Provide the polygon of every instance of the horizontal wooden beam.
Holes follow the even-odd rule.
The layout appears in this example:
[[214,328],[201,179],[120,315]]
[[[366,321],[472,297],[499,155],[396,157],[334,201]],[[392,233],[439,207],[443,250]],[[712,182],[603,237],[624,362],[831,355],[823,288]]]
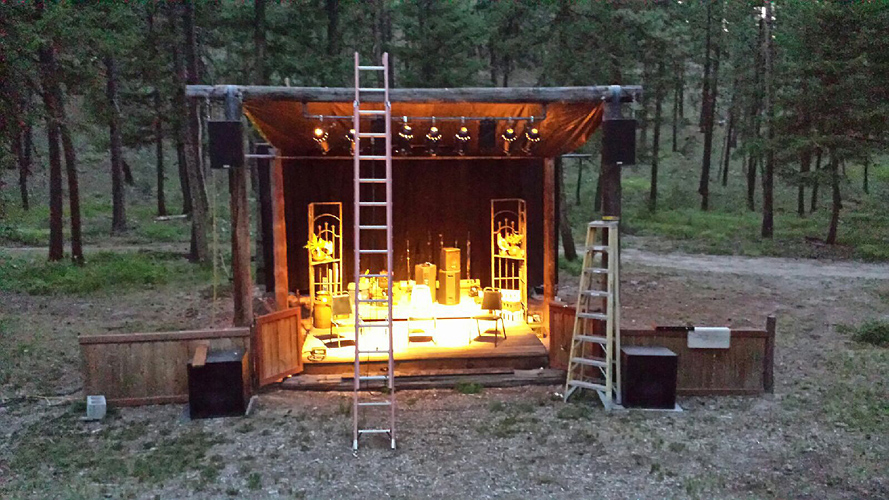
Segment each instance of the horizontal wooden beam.
[[[390,90],[390,102],[441,102],[446,103],[463,102],[510,103],[588,102],[601,100],[612,97],[610,86],[585,86],[581,87],[532,87],[436,88],[398,88]],[[354,100],[354,88],[314,87],[254,86],[210,85],[187,85],[186,90],[187,97],[216,99],[221,100],[225,97],[227,90],[233,87],[236,94],[244,100],[278,100],[308,102],[350,102]],[[626,102],[642,99],[642,86],[620,86],[621,101]],[[363,101],[382,101],[382,95],[361,96]]]
[[79,345],[102,344],[117,344],[143,342],[160,342],[190,340],[198,340],[222,338],[250,337],[250,327],[237,327],[207,330],[195,330],[164,332],[134,333],[122,334],[111,334],[78,336]]

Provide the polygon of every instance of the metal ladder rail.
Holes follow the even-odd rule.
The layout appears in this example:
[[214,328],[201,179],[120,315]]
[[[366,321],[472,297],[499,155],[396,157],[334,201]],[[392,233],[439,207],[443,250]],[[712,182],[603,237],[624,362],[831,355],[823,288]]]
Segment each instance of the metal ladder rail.
[[[389,78],[388,53],[383,53],[382,66],[361,66],[357,51],[355,57],[355,99],[353,105],[353,127],[355,131],[355,145],[353,153],[354,184],[354,273],[356,286],[355,305],[355,340],[353,418],[353,450],[357,451],[360,435],[385,433],[389,434],[392,450],[396,447],[395,423],[394,350],[392,330],[392,279],[393,259],[392,246],[393,242],[392,227],[393,216],[391,202],[392,197],[391,128],[391,108],[388,82]],[[367,324],[360,319],[361,303],[380,302],[380,299],[360,299],[360,283],[362,278],[384,277],[383,274],[361,274],[361,255],[383,254],[387,255],[387,316],[385,324],[377,323]],[[359,346],[360,330],[369,327],[385,328],[388,339],[388,371],[386,375],[361,376],[360,356],[376,351],[362,351]],[[389,427],[382,429],[359,429],[360,408],[372,406],[389,406]],[[361,402],[359,397],[361,381],[386,380],[389,391],[388,401]],[[386,230],[386,249],[361,249],[361,230]],[[385,133],[361,133],[360,128],[360,118],[364,115],[385,115]],[[386,225],[362,224],[361,207],[380,207],[386,207]],[[385,202],[365,202],[361,200],[361,184],[385,184]],[[386,155],[362,155],[360,145],[361,138],[376,138],[385,137]],[[379,161],[385,159],[385,179],[372,176],[361,178],[361,160]],[[376,92],[383,91],[384,110],[365,110],[361,108],[361,92]],[[383,88],[364,88],[360,86],[360,71],[383,71]]]
[[[618,296],[619,292],[618,231],[616,222],[611,221],[603,222],[597,221],[589,224],[588,228],[583,268],[577,301],[575,322],[564,397],[566,401],[578,389],[582,388],[598,390],[605,406],[610,409],[614,401],[620,402],[620,362],[617,356],[620,348]],[[604,337],[587,335],[584,327],[589,319],[606,320],[606,331]],[[604,377],[604,385],[583,380],[586,366],[591,366],[598,369]],[[587,343],[601,345],[605,356],[604,360],[598,359],[589,359],[585,357]],[[605,313],[590,313],[588,309],[590,300],[595,297],[604,299]],[[592,279],[593,274],[606,274],[606,290],[592,290]],[[602,253],[603,266],[593,267],[595,253]],[[597,244],[598,234],[604,235],[602,244]]]

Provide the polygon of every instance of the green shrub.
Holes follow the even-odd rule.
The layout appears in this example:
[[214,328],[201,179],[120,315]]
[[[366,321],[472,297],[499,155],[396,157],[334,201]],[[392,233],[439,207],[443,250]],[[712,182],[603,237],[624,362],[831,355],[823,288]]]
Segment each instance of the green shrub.
[[456,391],[462,394],[478,394],[482,392],[483,388],[481,384],[473,382],[458,382],[455,386]]
[[856,329],[853,335],[853,339],[858,342],[866,343],[882,347],[889,347],[889,321],[873,320],[864,323]]

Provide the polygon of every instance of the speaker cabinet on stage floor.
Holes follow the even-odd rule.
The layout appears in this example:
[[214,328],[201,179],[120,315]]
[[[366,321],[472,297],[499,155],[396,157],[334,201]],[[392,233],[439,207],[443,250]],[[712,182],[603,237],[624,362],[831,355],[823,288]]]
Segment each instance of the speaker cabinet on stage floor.
[[434,292],[436,288],[436,279],[437,265],[427,262],[415,265],[414,280],[418,285],[425,285],[429,286],[430,290]]
[[636,163],[636,120],[628,119],[621,120],[606,120],[602,122],[603,135],[602,144],[602,162],[612,164],[632,165]]
[[244,150],[243,127],[241,121],[226,121],[212,120],[207,122],[208,126],[208,136],[210,165],[213,169],[236,168],[242,167],[244,163]]
[[455,305],[460,303],[460,270],[453,271],[441,270],[438,273],[439,284],[437,298],[438,303],[446,305]]
[[249,400],[250,381],[249,376],[249,368],[245,351],[238,349],[233,350],[211,351],[207,354],[205,364],[201,366],[194,366],[189,362],[187,368],[189,400],[189,411],[191,419],[231,416],[241,416],[245,414]]
[[644,346],[630,346],[621,348],[622,378],[622,406],[627,407],[670,409],[675,408],[678,365],[678,356],[670,350],[664,347]]
[[445,247],[441,249],[439,267],[440,265],[440,270],[451,271],[455,271],[459,272],[461,267],[460,256],[461,253],[459,248],[449,247]]

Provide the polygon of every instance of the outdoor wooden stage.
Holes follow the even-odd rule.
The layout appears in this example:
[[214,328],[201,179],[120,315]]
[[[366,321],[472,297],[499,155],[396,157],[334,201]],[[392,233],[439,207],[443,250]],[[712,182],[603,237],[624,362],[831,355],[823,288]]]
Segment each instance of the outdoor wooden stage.
[[[432,329],[432,322],[427,320],[410,322],[410,329],[415,330],[420,327],[427,331],[435,341],[408,342],[409,323],[405,321],[394,321],[394,349],[396,373],[455,373],[462,370],[470,373],[474,370],[495,370],[534,369],[548,366],[548,349],[525,322],[506,322],[507,339],[501,334],[495,343],[493,334],[485,331],[485,323],[481,323],[483,335],[479,336],[475,320],[452,318],[437,320],[436,328]],[[354,344],[327,349],[323,359],[311,356],[311,351],[325,346],[315,335],[329,334],[329,330],[319,331],[314,329],[308,333],[304,349],[304,374],[334,374],[351,375],[354,370]],[[379,349],[379,354],[367,354],[362,357],[362,367],[372,372],[385,370],[387,362],[385,335],[367,333],[360,336],[361,350]],[[333,329],[348,339],[354,338],[353,327],[349,325]]]

